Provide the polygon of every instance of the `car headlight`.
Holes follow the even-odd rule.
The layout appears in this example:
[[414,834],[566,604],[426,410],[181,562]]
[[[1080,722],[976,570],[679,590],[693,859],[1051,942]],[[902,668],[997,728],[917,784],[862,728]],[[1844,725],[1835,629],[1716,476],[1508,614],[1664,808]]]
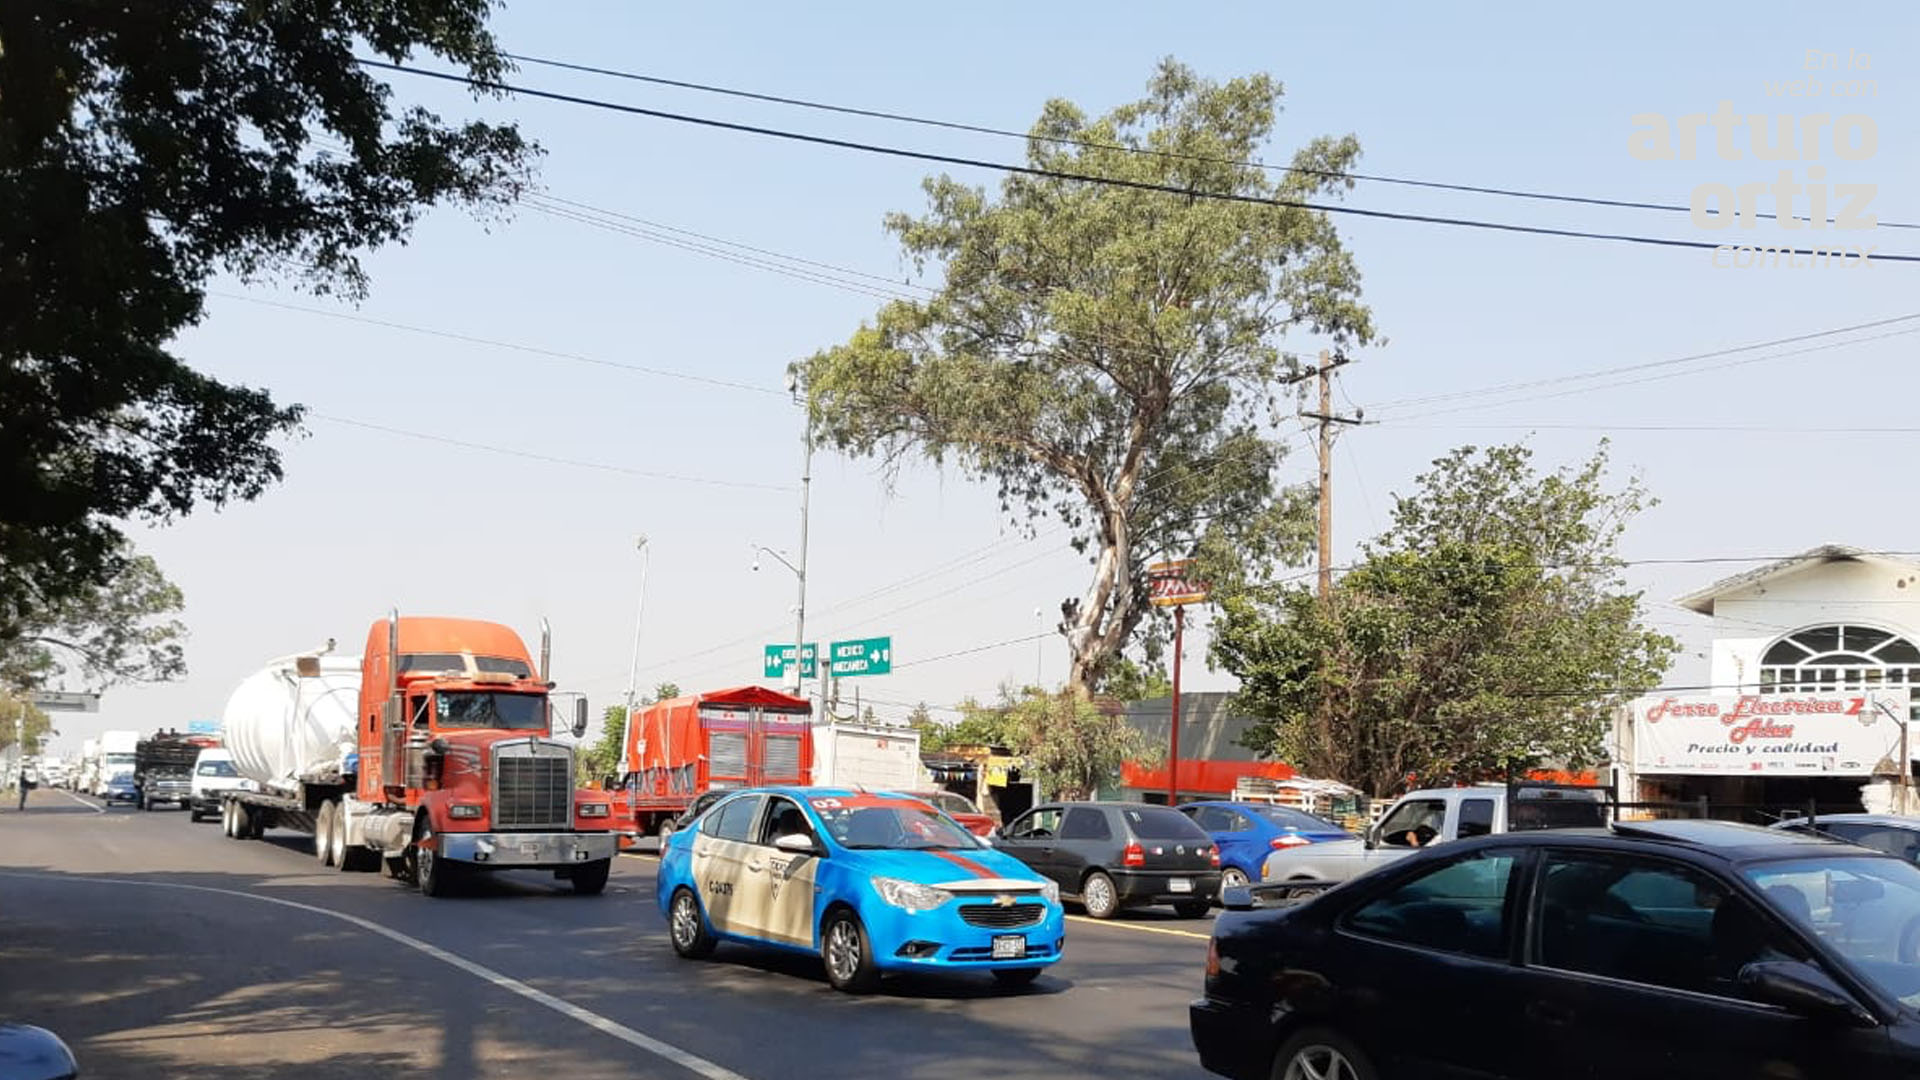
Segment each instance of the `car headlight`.
[[913,882],[875,875],[870,879],[874,889],[886,903],[912,913],[934,910],[952,900],[954,895],[948,891]]
[[476,805],[453,805],[448,812],[452,819],[478,819],[482,817],[483,807]]
[[609,803],[582,803],[577,808],[578,817],[587,818],[600,818],[607,817],[609,813]]
[[1058,904],[1060,899],[1060,892],[1059,885],[1050,879],[1041,884],[1041,895],[1047,903]]

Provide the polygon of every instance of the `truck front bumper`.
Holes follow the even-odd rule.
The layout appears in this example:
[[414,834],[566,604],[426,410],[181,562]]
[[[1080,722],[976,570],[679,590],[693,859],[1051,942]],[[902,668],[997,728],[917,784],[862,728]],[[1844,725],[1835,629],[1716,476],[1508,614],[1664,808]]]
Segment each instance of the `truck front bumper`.
[[442,858],[486,866],[517,868],[559,868],[612,858],[617,851],[617,833],[468,833],[446,832],[437,835]]

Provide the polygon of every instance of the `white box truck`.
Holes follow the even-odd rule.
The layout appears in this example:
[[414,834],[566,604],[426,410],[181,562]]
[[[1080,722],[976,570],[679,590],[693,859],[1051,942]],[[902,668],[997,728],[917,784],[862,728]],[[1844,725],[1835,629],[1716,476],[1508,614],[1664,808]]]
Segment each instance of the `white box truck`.
[[821,786],[860,788],[870,791],[912,792],[932,786],[920,759],[920,733],[910,728],[835,721],[816,725],[813,730],[814,759],[813,784]]

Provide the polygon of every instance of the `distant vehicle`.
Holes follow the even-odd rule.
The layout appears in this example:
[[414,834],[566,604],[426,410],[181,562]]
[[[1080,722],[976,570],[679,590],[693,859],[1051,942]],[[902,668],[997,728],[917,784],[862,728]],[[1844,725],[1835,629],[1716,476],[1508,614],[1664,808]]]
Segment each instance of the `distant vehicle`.
[[623,793],[637,833],[658,835],[664,844],[698,797],[710,791],[773,785],[813,785],[812,705],[807,699],[752,685],[664,699],[643,708],[625,732]]
[[990,837],[996,824],[993,819],[979,810],[974,803],[963,796],[951,791],[911,791],[914,797],[922,799],[948,815],[974,835],[982,837]]
[[1596,787],[1527,782],[1518,784],[1419,790],[1403,795],[1363,837],[1282,848],[1267,855],[1260,877],[1266,881],[1345,881],[1428,846],[1481,836],[1536,828],[1605,826],[1608,816],[1607,790]]
[[94,781],[94,795],[105,795],[108,783],[115,777],[124,775],[131,778],[136,768],[136,754],[140,736],[138,731],[115,730],[104,732],[100,737],[99,746],[98,771]]
[[1197,918],[1208,914],[1220,886],[1220,856],[1210,837],[1187,816],[1170,807],[1124,802],[1043,803],[995,832],[994,847],[1018,859],[1057,884],[1063,894],[1079,900],[1090,917],[1107,920],[1129,905],[1170,904],[1182,918]]
[[734,791],[728,789],[712,789],[695,798],[684,812],[671,820],[664,828],[674,832],[690,825],[716,803]]
[[1180,805],[1178,809],[1206,831],[1219,849],[1221,861],[1221,889],[1241,887],[1261,878],[1263,863],[1273,851],[1332,841],[1353,841],[1359,839],[1341,827],[1300,810],[1264,803],[1224,801],[1207,801]]
[[110,778],[103,789],[95,796],[110,804],[120,802],[138,805],[140,797],[139,789],[131,773],[121,773]]
[[927,970],[983,970],[1009,986],[1026,985],[1062,955],[1064,926],[1058,888],[1014,859],[987,847],[926,803],[903,795],[813,787],[778,787],[731,793],[700,818],[697,827],[679,831],[668,840],[658,872],[658,903],[676,953],[687,958],[706,956],[722,939],[821,955],[830,985],[847,992],[871,991],[884,974]]
[[100,766],[99,738],[88,738],[83,741],[79,766],[73,784],[73,790],[90,794],[97,794],[97,783]]
[[227,793],[258,790],[255,782],[240,776],[233,763],[231,753],[223,748],[200,749],[194,763],[188,803],[191,821],[196,822],[219,816],[223,798]]
[[1204,997],[1189,1006],[1190,1032],[1204,1068],[1240,1080],[1319,1077],[1359,1080],[1464,1076],[1503,1078],[1839,1077],[1880,1080],[1920,1075],[1920,868],[1891,856],[1788,832],[1722,822],[1684,820],[1492,835],[1436,847],[1290,906],[1259,908],[1262,898],[1313,887],[1276,882],[1230,892],[1207,954]]
[[1791,819],[1774,824],[1774,828],[1796,832],[1823,835],[1895,856],[1920,865],[1920,817],[1886,814],[1846,813],[1819,816],[1810,822],[1804,818]]
[[[497,623],[451,618],[400,617],[396,614],[371,624],[361,659],[315,653],[281,658],[243,681],[226,703],[222,732],[237,773],[257,783],[257,791],[229,790],[221,800],[227,836],[255,840],[271,826],[312,832],[320,864],[342,870],[384,868],[392,877],[409,878],[426,896],[446,896],[468,873],[498,869],[547,870],[582,894],[600,894],[606,886],[622,823],[609,794],[577,787],[574,747],[557,738],[549,672],[550,641],[544,629],[538,669],[518,633]],[[575,698],[571,730],[576,740],[587,728],[586,700]]]
[[163,804],[187,807],[191,792],[193,763],[201,748],[184,736],[173,733],[156,733],[154,737],[140,741],[136,748],[135,782],[140,791],[139,804],[142,810],[150,811]]
[[814,725],[811,732],[813,759],[809,783],[814,785],[872,791],[911,791],[926,783],[926,772],[920,760],[920,734],[912,728],[834,720]]

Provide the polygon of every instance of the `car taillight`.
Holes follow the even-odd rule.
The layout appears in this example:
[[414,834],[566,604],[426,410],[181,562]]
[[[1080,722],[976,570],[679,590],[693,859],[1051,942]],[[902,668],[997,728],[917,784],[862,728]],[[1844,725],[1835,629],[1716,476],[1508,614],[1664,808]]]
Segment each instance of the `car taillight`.
[[1208,851],[1211,866],[1218,868],[1221,864],[1219,851],[1217,847],[1210,847]]
[[1138,867],[1145,865],[1145,855],[1144,850],[1138,842],[1128,844],[1123,853],[1123,866]]
[[1217,977],[1220,973],[1220,964],[1216,939],[1210,939],[1206,957],[1205,970],[1206,976],[1210,978]]
[[1283,834],[1270,839],[1270,847],[1277,850],[1312,844],[1311,840],[1296,834]]

